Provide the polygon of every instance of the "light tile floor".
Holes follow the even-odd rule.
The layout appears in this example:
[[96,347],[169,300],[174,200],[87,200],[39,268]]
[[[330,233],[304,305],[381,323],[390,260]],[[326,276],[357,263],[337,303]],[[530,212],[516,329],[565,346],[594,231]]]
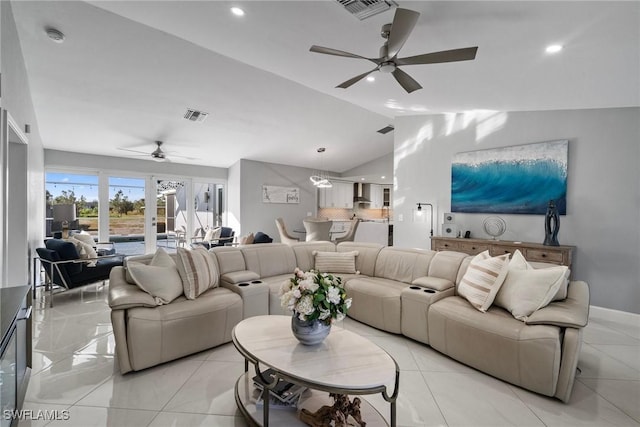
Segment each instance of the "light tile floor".
[[[228,344],[163,365],[123,376],[118,373],[105,288],[93,285],[55,295],[55,307],[49,308],[39,296],[34,305],[33,370],[23,409],[32,410],[35,418],[39,410],[68,411],[68,420],[22,420],[18,426],[133,426],[246,426],[233,401],[233,384],[243,369],[243,361],[232,345]],[[476,371],[442,355],[423,344],[377,330],[350,319],[343,321],[343,327],[368,337],[389,352],[397,361],[402,371],[397,420],[399,426],[544,426],[604,425],[640,426],[640,324],[621,324],[592,316],[586,329],[579,365],[582,371],[577,378],[569,404],[529,392]],[[382,414],[388,414],[388,406],[378,395],[367,398]]]

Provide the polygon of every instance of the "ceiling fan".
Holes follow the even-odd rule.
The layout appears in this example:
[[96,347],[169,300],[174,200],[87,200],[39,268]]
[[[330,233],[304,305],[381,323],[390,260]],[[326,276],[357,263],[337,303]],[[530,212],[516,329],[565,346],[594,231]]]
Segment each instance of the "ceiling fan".
[[166,152],[162,149],[163,141],[155,140],[156,147],[151,153],[144,151],[130,149],[124,148],[117,148],[120,150],[138,153],[141,155],[149,156],[150,155],[153,160],[161,162],[170,162],[170,160],[167,156],[182,158],[190,160],[197,160],[197,158],[190,157],[177,155],[173,153]]
[[387,40],[380,49],[379,58],[369,58],[343,51],[314,45],[310,48],[311,52],[368,60],[376,64],[375,68],[352,78],[335,87],[346,89],[375,71],[379,71],[392,74],[399,84],[409,93],[422,88],[420,84],[405,72],[398,67],[402,66],[439,63],[471,60],[475,59],[478,46],[430,53],[403,58],[398,58],[397,56],[416,24],[420,13],[407,9],[397,8],[392,23],[382,25],[381,36]]

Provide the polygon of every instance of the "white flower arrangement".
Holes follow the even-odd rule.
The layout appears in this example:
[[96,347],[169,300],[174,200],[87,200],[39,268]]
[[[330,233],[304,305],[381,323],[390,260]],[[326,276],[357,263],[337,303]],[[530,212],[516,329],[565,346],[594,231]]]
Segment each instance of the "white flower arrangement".
[[353,300],[347,297],[341,278],[327,273],[323,273],[313,270],[305,272],[296,267],[293,277],[282,284],[280,290],[281,306],[285,309],[291,311],[302,321],[320,320],[326,324],[331,324],[334,320],[338,321],[343,320]]

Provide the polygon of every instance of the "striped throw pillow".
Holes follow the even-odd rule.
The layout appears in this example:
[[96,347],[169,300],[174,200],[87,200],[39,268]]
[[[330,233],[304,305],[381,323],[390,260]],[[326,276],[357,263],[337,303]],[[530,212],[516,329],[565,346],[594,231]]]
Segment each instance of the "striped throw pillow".
[[176,265],[182,281],[185,296],[189,299],[194,299],[207,290],[218,285],[218,270],[213,258],[206,249],[202,248],[193,249],[177,248],[177,254]]
[[343,252],[333,252],[313,251],[313,255],[315,256],[315,270],[327,273],[349,273],[353,274],[356,273],[355,259],[358,254],[358,251]]
[[498,292],[504,281],[508,271],[509,259],[509,255],[507,254],[496,257],[490,257],[488,250],[475,256],[471,262],[458,287],[458,294],[468,300],[471,305],[482,312],[486,312],[493,302]]

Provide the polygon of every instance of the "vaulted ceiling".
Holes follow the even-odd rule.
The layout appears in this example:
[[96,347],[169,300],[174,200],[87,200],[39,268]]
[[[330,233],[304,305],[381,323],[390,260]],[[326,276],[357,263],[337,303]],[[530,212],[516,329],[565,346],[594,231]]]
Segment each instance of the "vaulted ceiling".
[[[395,116],[476,110],[519,111],[640,106],[640,3],[635,1],[610,2],[574,1],[399,1],[400,6],[422,13],[400,56],[406,56],[478,45],[476,60],[441,64],[408,66],[403,69],[424,87],[408,95],[389,74],[375,73],[375,82],[361,81],[345,90],[334,86],[373,67],[367,61],[308,52],[313,43],[375,58],[383,42],[379,28],[393,19],[393,9],[360,22],[335,1],[50,1],[12,1],[12,5],[44,148],[147,159],[123,148],[152,153],[155,140],[162,140],[175,162],[228,167],[240,158],[318,168],[317,147],[327,147],[324,161],[339,173],[393,151],[393,132],[383,136],[375,131],[393,122]],[[195,123],[182,118],[189,107],[210,113],[204,123]],[[44,32],[50,26],[66,34],[64,43],[54,43]],[[544,52],[549,44],[561,44],[565,48],[554,56]],[[232,6],[242,7],[246,15],[239,17],[229,13]]]

